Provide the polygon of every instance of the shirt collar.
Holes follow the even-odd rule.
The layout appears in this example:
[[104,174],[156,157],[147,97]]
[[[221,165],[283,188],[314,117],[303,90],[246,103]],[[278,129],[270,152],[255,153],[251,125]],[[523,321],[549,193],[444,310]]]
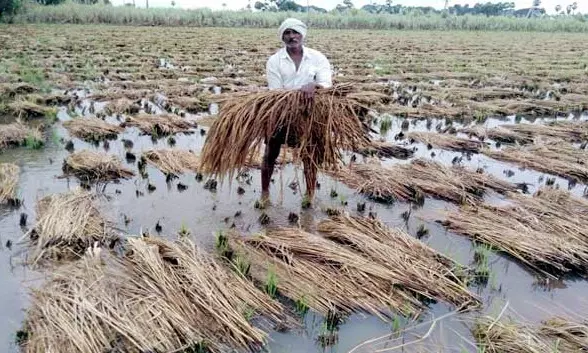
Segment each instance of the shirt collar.
[[[281,52],[280,57],[284,59],[291,59],[285,47],[284,46],[281,50]],[[306,60],[310,58],[311,56],[311,55],[307,49],[303,45],[303,60]]]

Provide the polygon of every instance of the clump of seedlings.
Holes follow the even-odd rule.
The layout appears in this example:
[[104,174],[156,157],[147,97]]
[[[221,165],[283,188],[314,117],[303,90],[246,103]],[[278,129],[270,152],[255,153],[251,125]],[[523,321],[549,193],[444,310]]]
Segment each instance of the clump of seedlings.
[[210,179],[206,181],[204,185],[204,189],[208,190],[212,192],[216,192],[218,183],[217,181],[213,179]]
[[266,226],[264,225],[268,225],[271,221],[270,217],[264,212],[262,212],[258,219],[260,224]]

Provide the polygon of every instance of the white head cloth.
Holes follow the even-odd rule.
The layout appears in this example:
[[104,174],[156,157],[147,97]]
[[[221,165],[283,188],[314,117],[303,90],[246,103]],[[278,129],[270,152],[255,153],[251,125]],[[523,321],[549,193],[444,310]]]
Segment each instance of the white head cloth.
[[285,20],[284,20],[279,29],[279,40],[283,42],[283,34],[287,29],[291,29],[301,34],[303,38],[305,38],[307,33],[307,26],[301,21],[297,19],[293,18],[289,18]]

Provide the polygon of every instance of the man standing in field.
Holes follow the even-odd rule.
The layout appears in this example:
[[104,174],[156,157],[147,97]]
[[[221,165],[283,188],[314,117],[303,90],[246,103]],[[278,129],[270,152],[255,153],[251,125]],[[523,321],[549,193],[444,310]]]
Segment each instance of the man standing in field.
[[[323,54],[316,50],[304,46],[304,42],[307,32],[307,26],[298,19],[289,18],[282,23],[278,32],[279,38],[285,45],[267,60],[266,73],[269,89],[301,90],[308,99],[313,99],[316,87],[328,88],[332,86],[332,73],[329,61]],[[278,129],[266,144],[261,172],[262,182],[262,201],[269,201],[269,187],[276,160],[281,150],[281,145],[285,143],[290,147],[297,147],[297,142],[295,136],[289,136],[286,142],[286,129]],[[308,201],[313,200],[316,178],[305,171],[311,166],[304,165]]]

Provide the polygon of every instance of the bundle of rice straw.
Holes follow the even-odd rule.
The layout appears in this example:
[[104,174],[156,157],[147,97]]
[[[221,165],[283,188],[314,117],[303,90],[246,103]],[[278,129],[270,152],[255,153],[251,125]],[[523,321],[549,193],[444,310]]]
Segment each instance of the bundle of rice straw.
[[512,144],[516,143],[523,144],[528,144],[533,142],[533,139],[527,135],[507,129],[503,127],[495,127],[490,129],[480,125],[477,125],[469,127],[460,129],[459,132],[475,137],[482,141],[486,139],[490,139],[499,142]]
[[105,153],[86,150],[74,153],[68,156],[64,161],[62,169],[66,176],[73,175],[82,180],[87,181],[106,181],[122,179],[131,179],[135,174],[133,171],[124,167],[120,159],[113,155],[109,155]]
[[93,117],[89,118],[79,118],[64,122],[63,125],[72,136],[89,141],[98,141],[106,139],[116,139],[119,133],[124,131],[123,127],[107,123],[100,119]]
[[538,171],[552,174],[578,181],[588,181],[588,153],[567,142],[557,141],[522,147],[512,147],[497,151],[487,149],[482,152],[486,155],[498,160],[515,163],[525,168],[530,168]]
[[167,175],[178,175],[190,171],[198,173],[200,166],[200,160],[197,154],[187,150],[169,149],[164,149],[162,150],[152,150],[148,151],[143,154],[148,163],[153,165]]
[[561,272],[578,271],[585,274],[588,269],[588,201],[571,196],[568,192],[545,188],[540,190],[532,197],[515,193],[508,195],[513,201],[512,205],[497,207],[488,205],[470,206],[463,206],[457,211],[452,211],[447,214],[445,225],[452,231],[490,245],[512,256],[538,272],[548,276],[554,271]]
[[221,177],[228,176],[232,179],[233,175],[246,165],[249,158],[260,149],[265,140],[269,140],[278,128],[283,128],[287,136],[296,138],[299,143],[299,157],[305,165],[305,174],[311,178],[316,175],[318,168],[330,169],[337,167],[343,150],[355,150],[367,146],[369,141],[363,125],[355,111],[358,105],[355,101],[345,96],[351,92],[351,85],[340,85],[330,89],[318,89],[312,102],[307,101],[300,90],[291,91],[277,90],[237,95],[223,104],[219,116],[212,125],[201,155],[203,172]]
[[436,133],[437,132],[411,132],[406,136],[412,141],[416,141],[425,144],[431,148],[435,148],[444,149],[461,152],[467,152],[478,153],[484,145],[484,143],[480,141],[466,139],[457,137],[452,135]]
[[526,136],[529,139],[534,139],[539,136],[542,136],[572,142],[581,142],[588,139],[588,122],[584,121],[555,121],[546,125],[536,124],[517,124],[503,125],[502,127],[510,130],[518,134]]
[[178,116],[169,114],[158,115],[140,114],[139,115],[127,118],[126,121],[125,126],[136,127],[144,134],[156,136],[164,136],[179,133],[192,133],[197,126],[196,124]]
[[26,139],[28,138],[39,141],[43,141],[43,137],[41,131],[37,129],[33,129],[20,122],[17,122],[9,124],[0,124],[0,148],[5,148],[11,146],[18,146],[24,144]]
[[0,205],[7,204],[5,203],[13,204],[17,203],[17,187],[19,179],[20,169],[16,164],[10,163],[0,163]]
[[129,99],[125,98],[120,98],[122,99],[117,99],[107,104],[105,108],[105,112],[109,115],[122,114],[138,114],[141,108],[140,104],[134,102]]
[[416,159],[407,164],[397,164],[390,167],[386,167],[373,163],[360,164],[352,163],[349,167],[327,172],[333,177],[341,181],[363,194],[378,201],[386,202],[401,201],[422,202],[425,196],[429,196],[456,203],[476,203],[482,200],[484,194],[490,190],[500,193],[517,191],[515,185],[495,178],[490,175],[471,171],[461,166],[453,166],[449,167],[433,161],[424,159]]
[[389,158],[406,159],[410,158],[414,155],[414,151],[397,145],[386,142],[378,141],[371,141],[368,147],[357,152],[365,156],[370,155],[374,155],[378,157],[385,158]]
[[126,255],[119,257],[93,248],[82,260],[57,270],[41,288],[32,290],[31,306],[28,310],[24,326],[28,339],[20,346],[23,353],[60,352],[170,352],[191,351],[223,352],[232,350],[255,351],[265,342],[268,334],[249,323],[244,313],[252,312],[278,323],[284,318],[282,307],[238,275],[226,270],[186,239],[175,243],[161,239],[136,239],[130,238]]
[[[386,320],[390,317],[390,311],[404,315],[417,315],[425,308],[420,299],[442,299],[463,307],[477,301],[460,283],[450,271],[451,266],[440,256],[436,259],[430,249],[428,260],[423,259],[428,256],[424,244],[407,254],[397,248],[395,242],[365,241],[371,245],[380,247],[378,255],[371,253],[363,253],[348,246],[296,228],[282,228],[268,229],[262,234],[247,238],[239,235],[229,235],[228,242],[233,258],[245,258],[250,265],[250,274],[256,282],[268,284],[273,280],[277,285],[277,292],[293,301],[303,302],[310,308],[322,314],[337,313],[367,312]],[[429,272],[420,274],[420,278],[434,287],[426,289],[422,287],[418,280],[398,271],[395,267],[400,262],[415,263],[413,274],[421,270]],[[377,228],[373,231],[379,236],[393,238],[397,237],[408,241],[405,236],[390,232],[379,233]],[[323,224],[323,229],[333,237],[331,223]],[[349,225],[342,225],[348,234],[358,232]],[[451,284],[442,278],[456,279],[456,284]],[[388,257],[385,264],[381,262],[383,254]],[[415,258],[415,252],[419,250],[423,251]],[[436,277],[438,281],[434,283],[429,280]],[[437,287],[441,282],[445,287]]]
[[500,320],[489,317],[483,317],[476,322],[473,329],[473,334],[481,350],[490,353],[545,353],[560,352],[564,353],[581,352],[588,350],[588,322],[576,320],[572,320],[556,317],[546,320],[539,325],[532,325],[520,322],[515,322],[511,319],[507,320]]
[[28,245],[28,255],[30,264],[39,264],[41,260],[55,261],[76,259],[82,256],[88,247],[96,243],[108,246],[118,238],[114,233],[113,224],[103,217],[98,207],[96,194],[78,189],[72,192],[47,196],[39,201],[36,208],[37,220],[35,226],[24,235]]

